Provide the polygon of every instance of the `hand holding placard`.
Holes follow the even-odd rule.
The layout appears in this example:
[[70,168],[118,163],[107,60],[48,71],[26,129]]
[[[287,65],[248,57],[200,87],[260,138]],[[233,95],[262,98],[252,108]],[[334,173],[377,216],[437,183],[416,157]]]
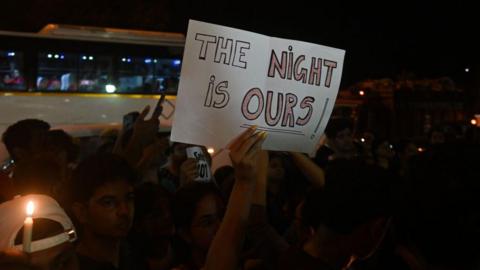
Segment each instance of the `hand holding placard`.
[[258,154],[261,150],[261,145],[267,137],[266,131],[256,132],[256,127],[252,126],[245,131],[237,138],[231,143],[229,147],[230,153],[230,157],[234,166],[235,170],[235,179],[240,181],[244,181],[255,182],[258,163]]
[[211,179],[211,174],[210,167],[207,160],[205,156],[206,155],[202,149],[203,148],[196,146],[192,146],[194,147],[189,147],[186,149],[188,158],[193,161],[195,173],[196,177],[194,179],[197,181],[210,181]]

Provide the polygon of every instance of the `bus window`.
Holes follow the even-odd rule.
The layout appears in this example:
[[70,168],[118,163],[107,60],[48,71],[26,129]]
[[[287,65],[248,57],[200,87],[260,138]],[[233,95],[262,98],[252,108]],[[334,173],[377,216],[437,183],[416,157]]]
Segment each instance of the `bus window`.
[[166,92],[170,94],[176,94],[179,80],[181,64],[181,60],[177,59],[166,59],[146,57],[147,58],[135,57],[124,57],[120,59],[119,68],[119,85],[120,91],[131,92],[140,91],[144,93],[153,92]]
[[135,57],[125,56],[118,60],[119,72],[119,91],[126,92],[153,92],[155,79],[153,69],[154,71],[154,59],[146,57]]
[[159,59],[155,64],[155,74],[158,85],[156,90],[159,91],[166,92],[170,94],[176,94],[178,88],[179,76],[180,76],[181,60],[177,59]]
[[23,53],[16,51],[6,51],[0,50],[0,73],[1,79],[0,83],[1,89],[8,90],[25,90],[26,88],[25,80],[23,76]]
[[107,85],[112,85],[113,78],[112,77],[112,58],[109,56],[94,55],[88,54],[82,54],[79,59],[79,91],[94,92],[104,93],[107,92],[115,92],[116,88],[112,91]]
[[69,53],[47,52],[40,52],[38,55],[38,62],[37,89],[40,90],[65,91],[76,91],[77,89],[76,68],[78,55]]
[[119,59],[119,91],[128,92],[156,93],[160,92],[164,92],[176,94],[177,90],[180,71],[181,61],[177,59],[165,59],[149,57],[123,57]]

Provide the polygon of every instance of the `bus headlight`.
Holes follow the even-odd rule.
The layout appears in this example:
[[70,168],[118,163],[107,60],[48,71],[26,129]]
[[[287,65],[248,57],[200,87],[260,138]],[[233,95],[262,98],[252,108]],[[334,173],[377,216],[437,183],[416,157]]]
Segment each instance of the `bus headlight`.
[[113,93],[117,90],[115,85],[111,84],[107,84],[106,86],[105,84],[105,89],[107,93]]

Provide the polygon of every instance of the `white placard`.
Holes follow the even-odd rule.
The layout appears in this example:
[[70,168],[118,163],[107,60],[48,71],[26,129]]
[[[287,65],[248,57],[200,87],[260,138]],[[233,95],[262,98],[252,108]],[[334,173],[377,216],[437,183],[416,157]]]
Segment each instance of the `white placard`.
[[324,130],[334,106],[340,83],[343,68],[344,50],[299,41],[275,38],[237,29],[196,21],[190,20],[186,41],[171,139],[179,142],[203,145],[217,149],[222,148],[232,139],[249,126],[257,125],[259,130],[268,131],[268,136],[262,147],[267,150],[290,151],[312,153]]

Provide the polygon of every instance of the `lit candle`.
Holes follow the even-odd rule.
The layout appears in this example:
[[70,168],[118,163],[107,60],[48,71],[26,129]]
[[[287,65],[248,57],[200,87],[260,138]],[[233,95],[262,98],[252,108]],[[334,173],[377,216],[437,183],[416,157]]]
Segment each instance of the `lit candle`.
[[31,252],[31,241],[32,237],[33,221],[32,217],[34,210],[34,204],[31,200],[27,203],[26,212],[27,216],[24,222],[23,233],[23,251],[29,253]]

